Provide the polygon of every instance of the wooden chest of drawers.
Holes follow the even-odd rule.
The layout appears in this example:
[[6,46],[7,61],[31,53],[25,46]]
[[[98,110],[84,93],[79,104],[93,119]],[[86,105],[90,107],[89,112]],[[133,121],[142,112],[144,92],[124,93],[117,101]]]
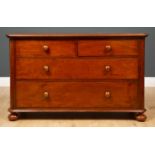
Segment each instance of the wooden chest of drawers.
[[9,111],[10,111],[9,119],[12,121],[18,119],[19,113],[26,112],[130,112],[135,113],[135,118],[139,121],[145,121],[146,117],[144,114],[145,110],[144,105],[144,60],[145,40],[146,34],[51,34],[47,35],[17,34],[6,35],[10,38],[11,82],[11,102]]

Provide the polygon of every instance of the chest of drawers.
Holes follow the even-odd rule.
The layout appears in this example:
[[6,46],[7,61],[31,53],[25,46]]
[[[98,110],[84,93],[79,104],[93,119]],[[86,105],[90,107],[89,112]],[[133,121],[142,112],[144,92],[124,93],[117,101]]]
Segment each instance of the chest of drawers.
[[144,60],[145,40],[146,34],[51,34],[47,35],[19,34],[9,34],[8,36],[10,40],[10,55],[11,77],[11,99],[9,120],[13,121],[18,119],[19,113],[30,112],[130,112],[135,113],[135,118],[139,121],[144,121],[146,120],[144,104]]

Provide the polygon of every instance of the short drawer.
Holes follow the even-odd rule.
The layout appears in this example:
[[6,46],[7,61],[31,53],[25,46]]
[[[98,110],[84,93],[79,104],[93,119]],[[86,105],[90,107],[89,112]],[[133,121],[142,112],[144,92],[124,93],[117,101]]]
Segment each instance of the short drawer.
[[110,59],[106,58],[102,59],[34,59],[18,58],[16,64],[16,78],[19,79],[137,79],[138,77],[138,60],[135,58],[120,58]]
[[122,56],[127,56],[129,55],[134,56],[138,55],[139,50],[138,46],[138,42],[137,40],[123,39],[119,39],[115,40],[83,40],[79,41],[78,46],[78,55],[81,56]]
[[76,53],[76,51],[75,42],[71,40],[63,41],[65,40],[17,40],[16,43],[16,56],[19,57],[75,57]]
[[[16,105],[14,105],[18,108],[61,108],[88,108],[86,109],[95,108],[102,108],[108,109],[110,108],[115,109],[132,108],[136,108],[138,107],[137,98],[137,83],[133,81],[134,82],[124,82],[126,81],[120,82],[43,82],[23,81],[17,81],[16,84]],[[27,91],[24,90],[29,90]]]

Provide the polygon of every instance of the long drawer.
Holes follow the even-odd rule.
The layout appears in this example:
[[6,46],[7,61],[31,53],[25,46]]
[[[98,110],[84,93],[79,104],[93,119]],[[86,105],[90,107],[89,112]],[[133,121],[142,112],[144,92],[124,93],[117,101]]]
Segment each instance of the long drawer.
[[71,79],[123,79],[138,79],[138,60],[135,58],[118,58],[112,59],[108,58],[100,59],[51,59],[34,59],[19,58],[16,62],[16,78],[19,79]]
[[137,90],[137,82],[135,81],[130,81],[126,82],[124,81],[118,82],[120,81],[114,82],[41,82],[43,81],[38,82],[29,80],[30,81],[17,81],[16,84],[16,107],[21,108],[76,108],[108,108],[118,109],[127,108],[125,109],[132,108],[136,108],[138,107],[137,98],[138,93]]

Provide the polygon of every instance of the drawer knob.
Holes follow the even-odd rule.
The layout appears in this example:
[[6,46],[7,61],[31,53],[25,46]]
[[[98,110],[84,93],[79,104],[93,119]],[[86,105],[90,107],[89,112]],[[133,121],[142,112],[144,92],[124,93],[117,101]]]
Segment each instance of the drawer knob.
[[49,51],[49,47],[46,45],[44,45],[43,48],[44,51],[47,52]]
[[49,68],[46,64],[43,68],[45,72],[49,72]]
[[111,70],[111,66],[107,65],[106,67],[105,65],[105,71],[109,72]]
[[111,45],[106,45],[105,48],[107,52],[108,50],[108,52],[112,50],[112,49]]
[[49,98],[49,93],[48,92],[44,92],[43,96],[44,96],[45,99]]
[[110,91],[106,91],[105,94],[105,95],[106,98],[110,98],[111,96],[111,92]]

